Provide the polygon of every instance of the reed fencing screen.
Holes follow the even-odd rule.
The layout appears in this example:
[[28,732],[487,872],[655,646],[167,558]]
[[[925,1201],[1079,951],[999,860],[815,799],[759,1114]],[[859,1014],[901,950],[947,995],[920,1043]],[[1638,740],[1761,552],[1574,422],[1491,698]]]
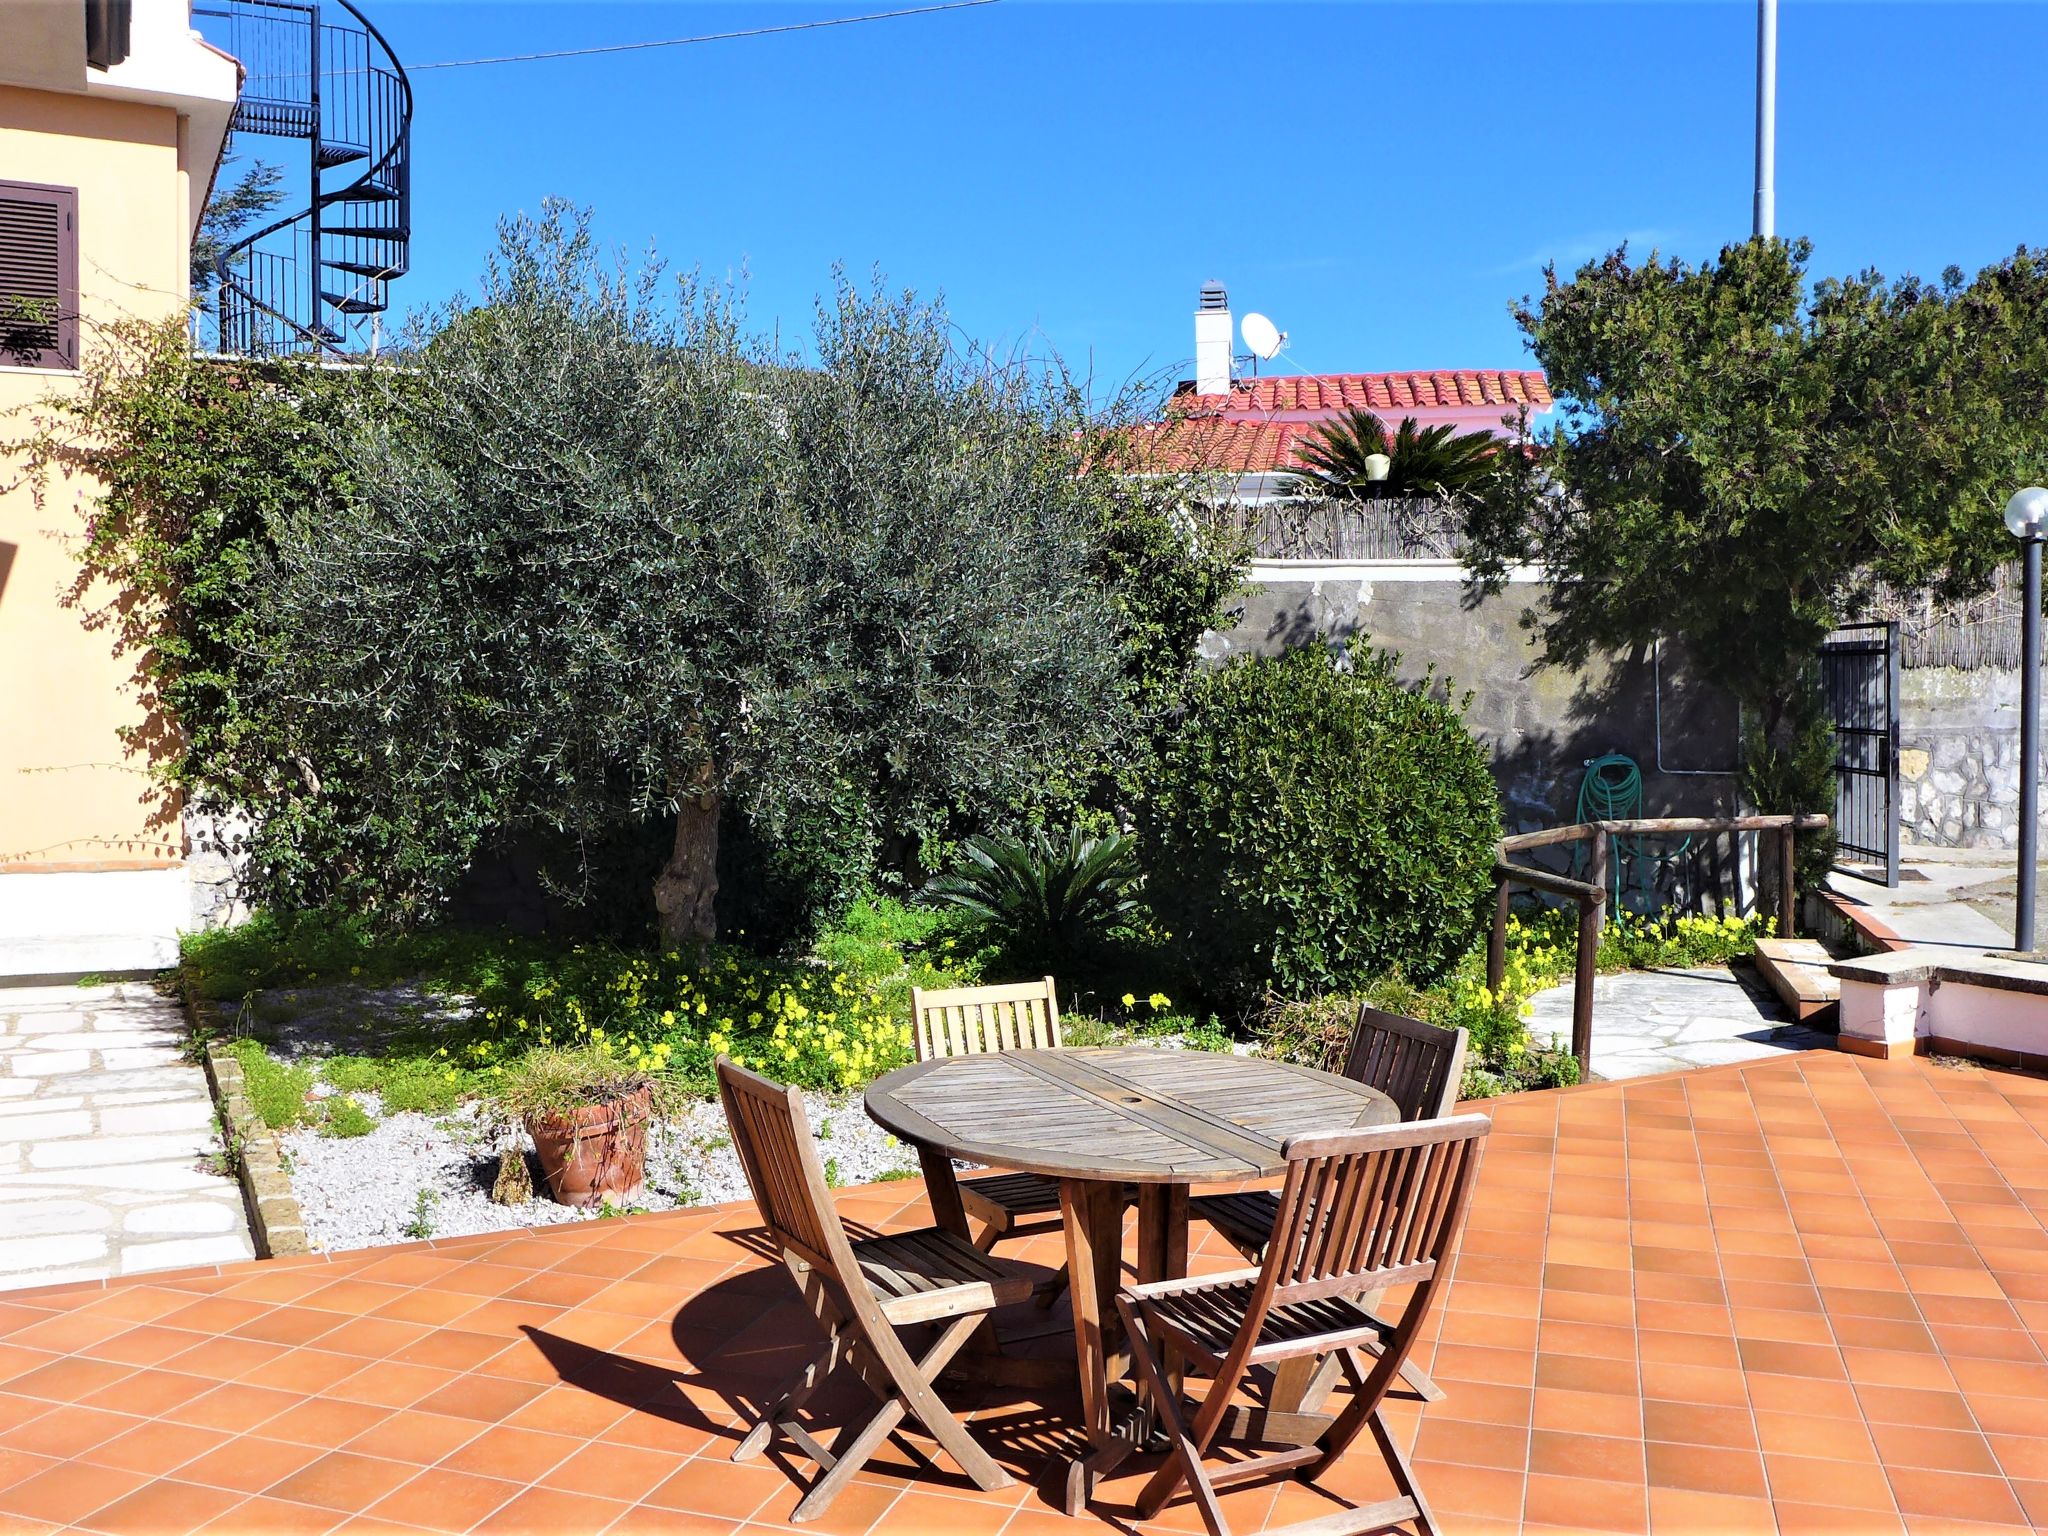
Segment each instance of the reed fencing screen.
[[1950,668],[1962,670],[2017,669],[2019,665],[2021,599],[2019,570],[2017,564],[2000,567],[1989,590],[1972,598],[1939,603],[1931,594],[1878,587],[1865,611],[1868,618],[1896,620],[1901,626],[1902,665],[1907,669]]
[[1365,502],[1322,497],[1248,503],[1232,502],[1225,509],[1233,530],[1248,541],[1254,558],[1327,561],[1354,560],[1457,559],[1463,548],[1462,528],[1455,510],[1432,498],[1390,498]]

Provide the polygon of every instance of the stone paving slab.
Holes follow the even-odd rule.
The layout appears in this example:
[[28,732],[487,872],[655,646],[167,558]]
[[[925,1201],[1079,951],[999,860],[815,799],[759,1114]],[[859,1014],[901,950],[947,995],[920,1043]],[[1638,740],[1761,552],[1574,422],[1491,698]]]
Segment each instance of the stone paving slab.
[[184,1059],[185,1021],[178,1006],[142,983],[0,988],[0,1290],[251,1259],[254,1253],[237,1182],[206,1165],[219,1144],[211,1098],[202,1068]]
[[[1834,1048],[1834,1035],[1796,1023],[1755,972],[1721,967],[1626,972],[1600,976],[1595,982],[1592,1065],[1595,1075],[1609,1080],[1767,1059],[1791,1051]],[[1530,1029],[1533,1035],[1570,1042],[1573,989],[1570,983],[1538,993],[1531,1001]]]

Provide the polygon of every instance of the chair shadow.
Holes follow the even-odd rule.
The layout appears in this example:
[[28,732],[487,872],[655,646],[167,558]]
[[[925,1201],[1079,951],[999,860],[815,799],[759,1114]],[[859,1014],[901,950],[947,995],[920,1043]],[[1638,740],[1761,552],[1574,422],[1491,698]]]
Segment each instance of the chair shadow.
[[[521,1329],[563,1382],[640,1413],[667,1419],[735,1446],[787,1380],[822,1345],[823,1337],[764,1227],[722,1231],[720,1235],[757,1262],[684,1299],[669,1324],[678,1363],[655,1363],[578,1342],[530,1324]],[[1085,1449],[1077,1396],[947,1381],[941,1393],[1001,1467],[1052,1503],[1058,1490],[1048,1491],[1047,1472]],[[971,1483],[906,1420],[869,1468],[938,1491],[973,1494]],[[850,1419],[864,1418],[877,1400],[852,1372],[843,1368],[802,1414],[823,1441]],[[1001,1313],[1026,1336],[1026,1350],[1053,1354],[1065,1345],[1065,1303],[1050,1317],[1027,1301]],[[792,1495],[811,1485],[818,1470],[778,1436],[762,1455],[790,1479]],[[900,1331],[907,1345],[920,1349],[923,1330],[913,1326]],[[708,1391],[728,1410],[722,1415],[703,1400]],[[849,1235],[857,1240],[870,1232],[848,1222]]]

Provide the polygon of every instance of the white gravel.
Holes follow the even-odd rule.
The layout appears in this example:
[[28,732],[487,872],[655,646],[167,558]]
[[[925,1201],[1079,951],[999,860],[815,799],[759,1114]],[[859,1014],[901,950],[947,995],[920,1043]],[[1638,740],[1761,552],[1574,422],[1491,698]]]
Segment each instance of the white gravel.
[[[463,1235],[597,1218],[594,1212],[565,1207],[545,1197],[509,1207],[491,1201],[500,1147],[480,1105],[466,1104],[447,1114],[384,1113],[375,1093],[352,1095],[378,1123],[372,1133],[351,1139],[323,1136],[313,1127],[283,1136],[286,1163],[313,1247],[327,1252],[435,1236]],[[431,1024],[466,1012],[463,1000],[432,996],[411,985],[371,989],[343,984],[257,993],[248,1006],[273,1054],[313,1064],[339,1051],[374,1052],[395,1017]],[[647,1192],[630,1207],[637,1211],[741,1201],[751,1198],[716,1098],[697,1102],[650,1131]],[[915,1152],[884,1131],[864,1113],[859,1092],[833,1094],[805,1092],[805,1108],[829,1181],[845,1187],[919,1171]],[[1153,1036],[1145,1043],[1176,1050],[1190,1043],[1178,1036]],[[522,1134],[536,1188],[539,1169]],[[317,1082],[313,1095],[330,1098],[335,1090]],[[1248,1055],[1254,1047],[1239,1043],[1232,1051]]]
[[[596,1218],[596,1213],[562,1206],[544,1196],[520,1205],[498,1205],[490,1199],[501,1144],[491,1138],[473,1104],[439,1116],[410,1112],[384,1115],[373,1093],[354,1096],[379,1123],[369,1135],[336,1139],[305,1128],[283,1138],[288,1169],[312,1245],[323,1251],[355,1249],[428,1236],[452,1236]],[[748,1190],[717,1102],[694,1103],[673,1121],[657,1123],[649,1136],[648,1191],[631,1209],[659,1210],[748,1199]],[[805,1093],[806,1110],[828,1178],[843,1186],[873,1182],[890,1173],[916,1172],[916,1156],[865,1115],[858,1093],[837,1095]]]

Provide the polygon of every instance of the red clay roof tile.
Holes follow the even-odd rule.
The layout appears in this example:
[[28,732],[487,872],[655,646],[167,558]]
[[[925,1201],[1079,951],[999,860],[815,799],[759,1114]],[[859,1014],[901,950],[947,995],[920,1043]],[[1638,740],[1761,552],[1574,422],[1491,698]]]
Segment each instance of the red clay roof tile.
[[1229,416],[1298,411],[1329,411],[1360,408],[1374,411],[1493,406],[1507,408],[1526,403],[1541,410],[1553,402],[1544,374],[1534,370],[1443,370],[1271,377],[1237,380],[1227,394],[1197,394],[1193,382],[1183,382],[1175,391],[1172,408],[1186,416]]

